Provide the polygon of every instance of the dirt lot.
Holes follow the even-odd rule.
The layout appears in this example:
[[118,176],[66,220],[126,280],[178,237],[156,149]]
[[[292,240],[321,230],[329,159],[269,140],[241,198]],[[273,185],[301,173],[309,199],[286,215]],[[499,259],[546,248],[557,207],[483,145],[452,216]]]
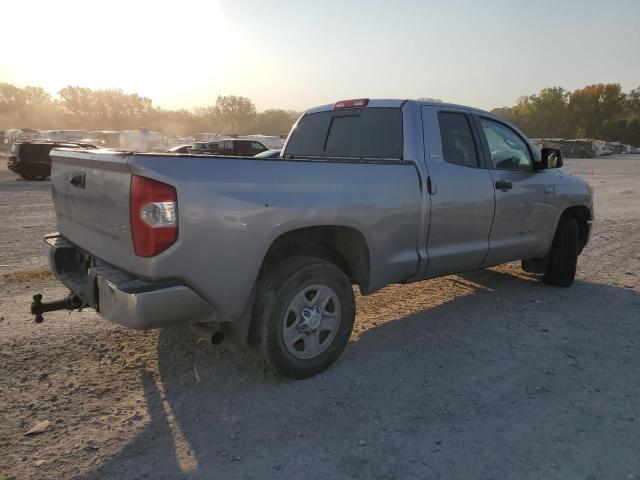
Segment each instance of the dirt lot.
[[[249,355],[238,356],[200,343],[180,329],[139,333],[111,325],[92,312],[48,314],[43,325],[33,324],[27,311],[31,296],[39,291],[52,300],[65,292],[47,275],[42,236],[55,228],[48,183],[17,180],[0,156],[0,478],[254,478],[605,479],[640,479],[640,156],[618,156],[605,159],[568,160],[568,169],[588,180],[595,190],[597,223],[591,242],[580,259],[577,282],[569,289],[548,287],[513,265],[404,286],[392,286],[372,296],[358,299],[357,326],[352,341],[336,365],[318,377],[297,383],[276,378]],[[43,434],[24,436],[27,430],[44,419],[51,423]]]

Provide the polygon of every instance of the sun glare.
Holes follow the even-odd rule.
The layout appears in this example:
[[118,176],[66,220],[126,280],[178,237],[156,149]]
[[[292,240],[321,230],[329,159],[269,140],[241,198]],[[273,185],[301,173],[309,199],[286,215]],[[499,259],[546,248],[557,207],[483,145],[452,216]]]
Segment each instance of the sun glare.
[[[5,50],[4,56],[12,70],[3,73],[2,81],[41,86],[52,94],[68,84],[95,88],[119,88],[150,97],[157,103],[175,107],[206,102],[192,97],[208,89],[214,101],[216,91],[222,87],[224,72],[233,68],[234,51],[241,43],[231,37],[231,23],[213,2],[188,2],[168,8],[161,2],[129,2],[119,1],[105,2],[63,1],[59,2],[14,2],[2,7],[9,18],[29,18],[31,36],[24,36],[24,22],[8,22],[3,25],[2,36],[8,39],[19,39],[4,44],[13,44],[13,48]],[[208,28],[201,28],[205,21]]]

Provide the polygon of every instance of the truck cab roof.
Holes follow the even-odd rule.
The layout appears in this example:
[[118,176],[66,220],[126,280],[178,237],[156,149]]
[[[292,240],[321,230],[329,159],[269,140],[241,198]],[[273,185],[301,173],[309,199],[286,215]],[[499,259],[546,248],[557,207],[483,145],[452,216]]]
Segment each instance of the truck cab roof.
[[[417,106],[428,105],[464,109],[483,114],[492,115],[491,113],[483,110],[468,106],[450,103],[437,102],[411,99],[360,99],[366,101],[365,107],[374,108],[402,108],[405,104],[410,103],[416,104]],[[326,104],[311,108],[305,111],[306,114],[311,113],[315,113],[333,110],[340,101],[334,103]]]

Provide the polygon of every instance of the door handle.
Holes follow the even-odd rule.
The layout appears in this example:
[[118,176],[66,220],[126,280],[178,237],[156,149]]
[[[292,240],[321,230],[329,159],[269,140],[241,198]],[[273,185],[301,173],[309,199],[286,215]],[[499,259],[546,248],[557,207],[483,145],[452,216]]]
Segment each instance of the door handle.
[[511,189],[513,186],[512,182],[511,182],[507,180],[499,180],[495,182],[495,187],[500,190],[505,191]]

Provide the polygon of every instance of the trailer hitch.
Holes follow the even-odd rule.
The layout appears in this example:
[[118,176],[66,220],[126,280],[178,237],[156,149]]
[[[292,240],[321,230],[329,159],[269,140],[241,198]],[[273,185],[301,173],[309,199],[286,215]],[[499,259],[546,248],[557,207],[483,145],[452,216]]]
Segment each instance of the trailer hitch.
[[37,294],[33,296],[33,301],[31,305],[31,314],[35,316],[35,323],[39,324],[43,322],[43,313],[61,310],[72,310],[76,309],[81,310],[86,305],[78,295],[70,294],[67,298],[60,300],[42,303],[43,294]]

